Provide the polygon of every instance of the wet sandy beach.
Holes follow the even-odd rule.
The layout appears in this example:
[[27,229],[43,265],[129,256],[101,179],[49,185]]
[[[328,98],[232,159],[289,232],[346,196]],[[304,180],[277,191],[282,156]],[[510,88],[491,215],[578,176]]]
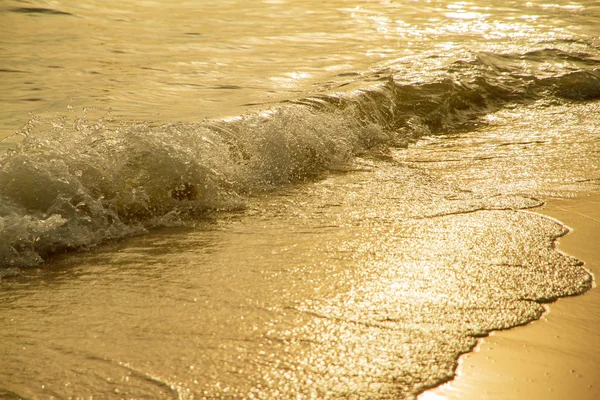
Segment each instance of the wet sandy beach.
[[[481,341],[475,352],[463,356],[460,361],[457,377],[452,381],[420,396],[418,400],[483,399],[493,400],[510,399],[572,399],[591,400],[600,398],[600,290],[596,287],[582,295],[560,299],[548,305],[549,311],[541,319],[523,327],[493,333]],[[572,229],[569,234],[559,239],[558,246],[561,251],[584,261],[584,265],[598,279],[600,268],[600,192],[584,194],[574,199],[552,199],[537,211],[557,219]]]

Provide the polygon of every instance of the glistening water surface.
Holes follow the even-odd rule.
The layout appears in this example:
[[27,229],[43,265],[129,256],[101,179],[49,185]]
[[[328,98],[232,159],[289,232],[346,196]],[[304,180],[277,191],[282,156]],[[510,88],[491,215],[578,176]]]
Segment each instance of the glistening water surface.
[[[556,76],[596,65],[599,5],[594,1],[563,2],[482,0],[472,2],[434,1],[231,1],[123,1],[118,4],[87,0],[76,2],[7,0],[0,5],[0,94],[1,136],[10,135],[27,121],[29,112],[36,114],[64,112],[69,104],[78,112],[84,107],[104,113],[110,108],[124,120],[171,122],[183,120],[197,122],[205,117],[217,118],[242,114],[254,103],[258,111],[282,101],[365,86],[369,82],[392,77],[401,85],[443,79],[463,63],[479,59],[494,72],[504,75],[519,74],[522,79]],[[462,79],[473,78],[477,68],[467,68],[461,75]]]
[[104,2],[12,1],[0,5],[2,135],[7,137],[0,162],[0,396],[8,398],[409,398],[452,377],[459,357],[491,330],[511,328],[539,318],[550,300],[587,291],[594,282],[580,262],[555,250],[554,240],[568,231],[561,223],[532,212],[548,196],[566,196],[596,189],[600,175],[600,57],[598,34],[600,11],[596,2],[395,2],[385,1],[129,2],[107,6]]

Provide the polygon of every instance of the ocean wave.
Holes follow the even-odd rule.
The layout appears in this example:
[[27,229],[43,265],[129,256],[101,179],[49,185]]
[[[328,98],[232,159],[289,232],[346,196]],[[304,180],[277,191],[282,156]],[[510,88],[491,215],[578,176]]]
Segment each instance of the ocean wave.
[[[600,72],[596,58],[585,54],[564,54],[557,50],[548,49],[524,54],[500,55],[481,53],[471,61],[456,61],[444,77],[426,82],[406,84],[388,74],[377,85],[351,92],[317,96],[280,104],[266,112],[227,119],[188,123],[175,122],[158,126],[120,121],[109,114],[97,121],[70,115],[47,119],[32,117],[26,126],[16,133],[24,137],[17,146],[0,156],[0,266],[11,268],[38,265],[49,255],[58,251],[87,248],[106,241],[144,233],[155,227],[177,225],[200,218],[211,210],[230,210],[242,208],[246,197],[292,183],[315,178],[329,170],[345,168],[354,157],[379,146],[402,147],[425,135],[445,133],[468,127],[479,117],[508,103],[547,97],[572,101],[600,99]],[[549,71],[548,59],[561,59],[563,69]]]

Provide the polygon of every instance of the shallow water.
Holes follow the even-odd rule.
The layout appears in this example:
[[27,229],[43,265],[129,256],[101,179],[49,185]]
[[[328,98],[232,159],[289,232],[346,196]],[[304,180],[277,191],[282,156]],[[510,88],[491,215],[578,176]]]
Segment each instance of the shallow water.
[[[86,0],[77,3],[57,1],[5,1],[0,7],[1,76],[0,83],[0,136],[7,136],[27,122],[28,113],[43,114],[64,113],[70,104],[78,113],[83,107],[104,114],[110,107],[121,119],[141,121],[198,121],[205,117],[215,118],[242,114],[254,103],[259,111],[282,101],[341,90],[392,75],[400,83],[428,81],[446,76],[456,60],[469,61],[485,52],[496,68],[511,67],[507,72],[541,76],[552,76],[579,69],[582,63],[577,57],[586,54],[593,57],[586,62],[596,66],[599,8],[595,0],[564,3],[501,1],[454,2],[450,1],[301,1],[172,1],[155,2],[131,0],[108,6],[103,2]],[[536,50],[548,50],[529,63],[525,55]]]
[[546,302],[590,289],[593,279],[580,262],[554,250],[554,240],[568,231],[559,222],[529,212],[548,196],[569,196],[597,188],[600,177],[600,55],[598,37],[600,10],[595,2],[552,4],[540,2],[369,2],[347,1],[293,2],[130,2],[109,8],[100,2],[11,2],[0,5],[1,77],[0,135],[5,137],[0,162],[0,396],[22,398],[409,398],[452,377],[459,357],[491,330],[511,328],[540,317]]
[[411,169],[387,164],[386,168],[340,175],[279,193],[249,205],[244,214],[224,217],[193,230],[158,232],[83,254],[62,256],[47,267],[3,282],[3,353],[9,361],[0,368],[7,389],[24,397],[69,396],[196,398],[211,397],[310,397],[403,398],[451,377],[457,356],[474,346],[477,338],[491,329],[503,329],[538,318],[545,309],[539,304],[558,296],[578,293],[590,287],[590,275],[573,260],[553,250],[552,239],[567,232],[558,222],[511,209],[536,205],[537,201],[518,196],[476,199]]

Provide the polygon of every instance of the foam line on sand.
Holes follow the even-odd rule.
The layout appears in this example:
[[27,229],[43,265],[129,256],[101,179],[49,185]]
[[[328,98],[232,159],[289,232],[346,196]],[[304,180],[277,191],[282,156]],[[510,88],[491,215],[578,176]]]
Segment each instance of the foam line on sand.
[[547,400],[562,400],[566,399],[593,400],[600,399],[600,287],[596,287],[600,278],[600,191],[590,194],[582,194],[574,199],[550,199],[545,206],[534,211],[547,215],[560,221],[573,230],[558,240],[558,249],[583,261],[585,267],[595,275],[595,287],[583,295],[560,299],[548,306],[549,310],[541,319],[526,326],[506,331],[496,332],[481,340],[475,351],[461,357],[456,379],[422,394],[417,400],[506,400],[510,399]]

